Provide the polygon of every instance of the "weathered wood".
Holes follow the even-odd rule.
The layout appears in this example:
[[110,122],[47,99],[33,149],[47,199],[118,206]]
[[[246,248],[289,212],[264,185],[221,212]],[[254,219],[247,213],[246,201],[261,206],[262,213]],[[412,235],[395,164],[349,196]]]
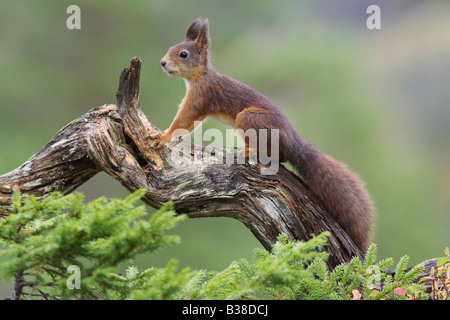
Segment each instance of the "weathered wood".
[[346,234],[312,199],[304,182],[292,172],[281,165],[277,175],[265,176],[260,174],[261,164],[237,164],[235,148],[213,148],[193,145],[185,141],[172,141],[157,151],[149,147],[149,135],[159,130],[149,122],[139,106],[139,80],[141,61],[137,56],[131,60],[130,67],[124,68],[120,74],[116,105],[105,105],[89,111],[60,130],[53,139],[20,167],[0,177],[0,217],[9,214],[9,207],[12,190],[16,186],[24,195],[31,194],[41,198],[55,189],[68,194],[100,171],[105,171],[131,191],[144,187],[147,191],[143,201],[156,208],[168,201],[172,201],[178,213],[184,213],[191,217],[229,217],[241,221],[267,249],[271,248],[280,233],[284,233],[292,240],[306,240],[325,231],[330,231],[329,245],[325,248],[330,254],[329,267],[351,260],[352,256],[362,257],[363,254]]

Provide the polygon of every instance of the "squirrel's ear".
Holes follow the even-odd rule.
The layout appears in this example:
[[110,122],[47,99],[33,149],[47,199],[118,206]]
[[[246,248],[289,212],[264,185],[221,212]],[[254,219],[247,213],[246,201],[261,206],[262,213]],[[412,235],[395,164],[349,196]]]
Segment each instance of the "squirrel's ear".
[[195,40],[194,45],[201,48],[206,47],[208,47],[209,43],[209,23],[208,19],[205,19],[198,32],[198,34]]
[[199,33],[200,29],[202,25],[202,20],[199,18],[198,18],[192,22],[190,26],[189,26],[185,36],[185,41],[189,40],[194,41],[195,41]]

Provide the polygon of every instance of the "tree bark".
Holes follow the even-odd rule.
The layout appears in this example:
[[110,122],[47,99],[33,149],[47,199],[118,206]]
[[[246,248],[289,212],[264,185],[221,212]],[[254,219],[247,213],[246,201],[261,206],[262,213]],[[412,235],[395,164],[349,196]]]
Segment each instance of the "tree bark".
[[329,244],[324,249],[330,253],[328,263],[331,268],[356,256],[362,258],[363,254],[336,222],[313,201],[308,192],[307,185],[296,175],[281,165],[276,175],[264,176],[260,174],[261,164],[237,164],[237,151],[233,148],[213,148],[194,145],[181,140],[173,141],[158,150],[151,149],[149,135],[160,131],[151,124],[141,110],[139,100],[139,81],[141,60],[137,56],[131,60],[130,67],[124,68],[120,74],[116,105],[104,105],[89,111],[63,128],[41,149],[20,167],[0,177],[0,218],[9,214],[12,192],[15,187],[24,195],[33,195],[39,198],[47,195],[55,189],[65,194],[70,193],[97,173],[103,171],[112,176],[130,191],[142,188],[148,190],[143,201],[150,206],[157,208],[167,201],[172,201],[177,212],[186,214],[190,217],[230,217],[240,221],[249,228],[265,248],[270,250],[280,233],[284,233],[292,240],[307,240],[325,231],[330,231]]

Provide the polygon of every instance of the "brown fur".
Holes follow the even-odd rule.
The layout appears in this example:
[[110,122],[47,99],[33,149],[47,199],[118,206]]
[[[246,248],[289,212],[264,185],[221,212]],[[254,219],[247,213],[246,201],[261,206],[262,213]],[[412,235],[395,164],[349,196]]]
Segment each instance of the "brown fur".
[[[173,138],[175,129],[186,129],[190,131],[194,130],[194,121],[200,121],[210,116],[233,124],[236,128],[245,130],[252,129],[279,129],[280,141],[279,145],[280,155],[280,162],[290,162],[307,183],[313,196],[346,232],[361,249],[365,250],[370,245],[373,223],[373,207],[371,199],[357,176],[340,163],[315,149],[312,144],[300,137],[293,128],[281,110],[266,97],[244,84],[221,74],[214,69],[210,61],[209,52],[208,22],[197,19],[189,27],[184,41],[170,48],[161,61],[164,70],[172,75],[184,78],[187,82],[187,92],[179,107],[178,113],[166,133],[152,136],[154,146],[158,147]],[[181,51],[188,52],[188,57],[180,57]]]

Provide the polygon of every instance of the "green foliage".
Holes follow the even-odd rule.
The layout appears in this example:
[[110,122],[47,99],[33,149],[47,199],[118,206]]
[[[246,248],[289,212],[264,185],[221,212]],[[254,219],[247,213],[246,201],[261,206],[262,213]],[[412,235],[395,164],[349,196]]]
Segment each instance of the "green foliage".
[[[184,217],[171,210],[171,204],[167,204],[148,219],[143,219],[147,214],[143,206],[136,207],[132,205],[146,192],[141,190],[132,194],[123,200],[100,198],[87,204],[83,204],[83,196],[78,193],[63,196],[58,193],[54,193],[38,202],[33,196],[25,197],[22,204],[18,193],[14,194],[11,214],[0,222],[0,239],[3,249],[0,256],[11,258],[1,266],[0,279],[6,279],[19,275],[23,277],[30,289],[29,294],[38,294],[45,297],[49,296],[61,298],[110,298],[125,297],[125,295],[112,295],[117,283],[110,281],[111,272],[116,272],[119,264],[130,261],[139,254],[149,251],[153,251],[179,241],[177,236],[162,235]],[[82,285],[80,290],[69,289],[66,284],[68,266],[79,266],[81,273]],[[44,283],[52,284],[42,289]],[[38,289],[33,283],[39,283]]]
[[[151,252],[180,241],[177,236],[165,235],[166,231],[186,217],[175,213],[170,202],[148,218],[144,207],[133,205],[146,191],[139,190],[123,200],[103,198],[84,204],[82,195],[78,193],[65,196],[55,192],[38,202],[32,195],[21,200],[19,193],[15,193],[12,200],[12,213],[0,222],[0,243],[3,247],[0,258],[10,258],[0,266],[0,280],[15,278],[14,298],[31,299],[244,299],[417,299],[427,297],[422,286],[412,283],[423,269],[420,265],[407,271],[408,257],[401,258],[395,269],[394,276],[381,272],[393,264],[392,258],[376,262],[376,245],[371,246],[363,261],[355,257],[349,263],[340,265],[330,271],[325,263],[328,255],[323,249],[327,242],[328,233],[324,233],[306,242],[288,241],[287,235],[280,235],[272,250],[255,249],[252,261],[242,259],[232,262],[229,267],[220,272],[203,270],[179,269],[177,260],[170,260],[164,268],[150,268],[142,271],[131,265],[123,275],[118,272],[119,265],[130,262],[138,255],[145,252]],[[80,282],[77,287],[77,271]],[[73,271],[73,266],[79,269]]]
[[287,242],[285,235],[280,236],[271,253],[264,250],[256,249],[254,259],[251,263],[244,259],[232,262],[230,266],[221,272],[207,271],[203,270],[193,271],[187,268],[177,272],[177,261],[171,260],[165,268],[151,268],[141,272],[133,267],[129,268],[125,277],[116,275],[111,275],[120,289],[132,288],[129,299],[226,299],[294,299],[296,295],[296,287],[299,280],[307,276],[306,265],[314,259],[325,259],[327,254],[316,250],[325,244],[327,238],[325,233],[305,243],[301,242]]
[[324,233],[307,242],[287,241],[286,235],[280,235],[271,252],[256,248],[252,262],[242,259],[232,263],[228,268],[221,272],[203,273],[204,281],[197,281],[197,286],[183,292],[179,298],[186,299],[289,299],[296,298],[299,280],[308,276],[307,265],[315,259],[326,259],[327,253],[317,251],[326,244],[328,234]]
[[355,257],[347,264],[342,264],[338,266],[333,270],[329,272],[323,260],[315,260],[309,268],[313,276],[305,280],[307,289],[301,296],[301,298],[310,299],[331,299],[335,300],[352,299],[358,300],[362,299],[367,300],[404,299],[421,299],[427,297],[423,287],[412,283],[423,270],[423,266],[419,265],[406,272],[408,257],[403,257],[397,265],[394,276],[382,272],[392,266],[393,260],[389,258],[376,263],[376,246],[373,244],[367,252],[365,257],[364,262]]

